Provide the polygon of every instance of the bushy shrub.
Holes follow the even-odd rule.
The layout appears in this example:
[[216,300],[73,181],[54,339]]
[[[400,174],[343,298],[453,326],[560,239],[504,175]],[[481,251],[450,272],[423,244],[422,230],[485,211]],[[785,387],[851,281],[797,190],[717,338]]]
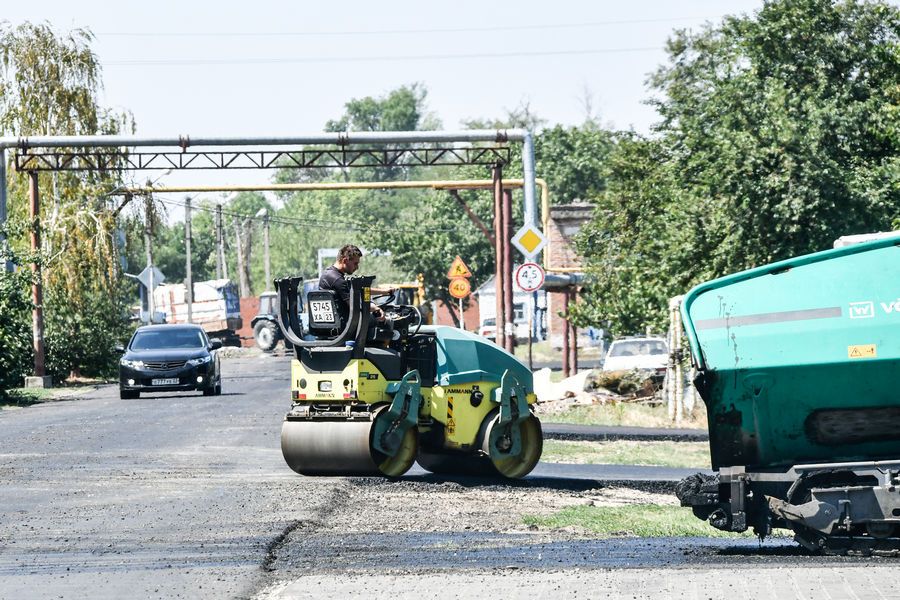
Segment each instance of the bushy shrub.
[[96,291],[84,294],[75,305],[61,289],[48,288],[45,302],[45,341],[47,374],[52,376],[55,381],[61,381],[72,374],[90,377],[109,377],[115,375],[118,355],[113,348],[127,339],[130,331],[122,298]]
[[22,270],[8,274],[3,267],[6,258],[0,255],[0,398],[5,398],[9,389],[22,386],[24,377],[31,372],[33,358],[31,324],[31,303],[28,295],[30,272]]

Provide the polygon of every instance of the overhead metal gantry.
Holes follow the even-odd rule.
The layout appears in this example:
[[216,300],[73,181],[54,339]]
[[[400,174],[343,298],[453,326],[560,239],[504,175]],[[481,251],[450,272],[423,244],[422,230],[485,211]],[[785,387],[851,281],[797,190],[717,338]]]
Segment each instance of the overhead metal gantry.
[[420,167],[510,164],[510,149],[507,145],[486,147],[392,148],[349,148],[264,151],[241,150],[229,151],[169,151],[124,153],[93,150],[36,152],[26,149],[15,152],[16,169],[22,171],[69,171],[90,170],[94,171],[127,170],[271,169],[278,168]]
[[[495,253],[498,267],[497,290],[497,343],[504,342],[507,318],[513,316],[504,304],[511,304],[512,281],[507,249],[511,235],[511,208],[502,184],[502,169],[511,162],[509,143],[522,143],[524,207],[524,223],[540,230],[536,205],[533,138],[529,131],[521,129],[487,130],[392,132],[347,132],[291,136],[247,137],[193,137],[185,135],[169,138],[129,136],[44,136],[0,138],[0,228],[6,223],[7,211],[7,153],[12,150],[15,169],[28,174],[31,203],[32,250],[40,248],[38,172],[64,171],[195,170],[376,167],[385,168],[476,165],[492,167],[495,202]],[[41,274],[39,264],[33,263],[33,334],[36,376],[44,376],[44,357]],[[0,229],[0,247],[7,243]],[[504,345],[511,349],[511,340]]]

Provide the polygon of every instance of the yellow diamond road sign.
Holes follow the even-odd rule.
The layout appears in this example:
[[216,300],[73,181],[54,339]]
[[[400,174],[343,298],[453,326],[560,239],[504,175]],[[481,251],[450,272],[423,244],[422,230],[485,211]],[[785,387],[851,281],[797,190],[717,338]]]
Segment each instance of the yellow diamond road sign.
[[534,226],[526,224],[512,237],[511,242],[526,258],[531,259],[541,251],[546,244],[547,240],[542,232]]

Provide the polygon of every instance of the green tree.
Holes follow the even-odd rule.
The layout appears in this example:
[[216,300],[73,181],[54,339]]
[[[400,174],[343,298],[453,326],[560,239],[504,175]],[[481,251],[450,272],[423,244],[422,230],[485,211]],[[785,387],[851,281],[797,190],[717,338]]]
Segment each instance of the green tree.
[[[113,344],[124,334],[125,316],[118,285],[117,225],[106,194],[122,182],[109,172],[43,174],[38,178],[42,196],[41,224],[44,232],[39,256],[27,256],[28,240],[27,227],[19,227],[19,234],[10,236],[11,246],[26,260],[42,264],[45,288],[46,362],[51,375],[60,379],[71,372],[97,374],[110,371],[114,363]],[[15,28],[0,24],[0,132],[9,135],[55,135],[116,134],[131,126],[130,116],[101,109],[96,99],[100,84],[100,64],[90,48],[91,33],[80,29],[60,37],[48,25],[27,23]],[[21,226],[28,223],[27,176],[12,170],[9,182],[10,222]],[[15,357],[30,367],[31,352]],[[0,353],[8,352],[8,348],[0,347]]]
[[553,204],[567,204],[577,200],[589,200],[598,197],[606,188],[606,162],[613,145],[612,133],[602,128],[594,121],[588,121],[577,127],[556,126],[542,130],[535,140],[535,160],[537,173],[547,181]]
[[[685,265],[691,263],[683,254],[691,245],[685,237],[691,232],[690,218],[703,218],[686,210],[691,206],[673,173],[673,164],[666,146],[657,140],[647,139],[632,133],[617,134],[615,148],[604,167],[609,187],[595,199],[594,219],[583,228],[577,240],[589,277],[589,286],[585,289],[582,301],[572,310],[579,325],[598,325],[618,334],[640,332],[649,326],[660,332],[665,328],[666,308],[672,292],[690,284]],[[701,260],[695,264],[690,274],[702,277],[697,271],[704,264]]]
[[677,31],[668,43],[669,62],[650,78],[662,119],[652,139],[623,138],[615,147],[607,191],[598,200],[598,215],[583,237],[581,248],[588,257],[594,282],[580,314],[592,322],[609,320],[620,334],[663,322],[667,299],[705,279],[828,247],[839,235],[885,230],[900,213],[900,10],[881,2],[817,0],[780,0],[768,2],[754,15],[727,18],[696,33]]
[[824,0],[783,0],[768,3],[753,17],[731,17],[696,34],[680,31],[669,42],[670,64],[660,69],[652,79],[654,87],[665,96],[656,103],[663,118],[660,131],[674,152],[683,183],[693,189],[694,197],[722,215],[710,249],[716,272],[725,273],[828,247],[837,236],[887,228],[896,214],[900,192],[900,136],[897,131],[900,102],[900,10],[884,3]]
[[361,132],[394,131],[411,131],[434,128],[437,122],[426,112],[425,105],[427,92],[423,84],[415,83],[397,88],[380,98],[367,97],[356,99],[352,99],[345,104],[345,113],[337,119],[328,121],[325,126],[325,131],[336,132],[350,131]]

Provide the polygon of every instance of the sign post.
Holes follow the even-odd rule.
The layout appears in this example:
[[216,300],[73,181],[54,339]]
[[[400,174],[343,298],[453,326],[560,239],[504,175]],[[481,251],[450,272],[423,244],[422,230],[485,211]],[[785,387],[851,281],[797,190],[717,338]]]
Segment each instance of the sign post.
[[469,269],[459,255],[457,255],[451,265],[447,275],[450,280],[449,288],[448,289],[451,296],[458,299],[459,317],[459,328],[465,330],[465,326],[463,308],[463,299],[469,295],[471,291],[471,286],[468,279],[472,275]]
[[534,335],[534,315],[536,311],[536,292],[543,285],[545,277],[545,273],[542,267],[535,263],[529,262],[521,265],[515,272],[515,281],[519,288],[526,292],[532,292],[532,300],[528,323],[528,359],[529,369],[533,369],[533,363],[532,346]]
[[149,265],[136,277],[146,289],[148,296],[148,324],[152,324],[155,310],[153,294],[153,291],[166,280],[165,275],[155,266]]

